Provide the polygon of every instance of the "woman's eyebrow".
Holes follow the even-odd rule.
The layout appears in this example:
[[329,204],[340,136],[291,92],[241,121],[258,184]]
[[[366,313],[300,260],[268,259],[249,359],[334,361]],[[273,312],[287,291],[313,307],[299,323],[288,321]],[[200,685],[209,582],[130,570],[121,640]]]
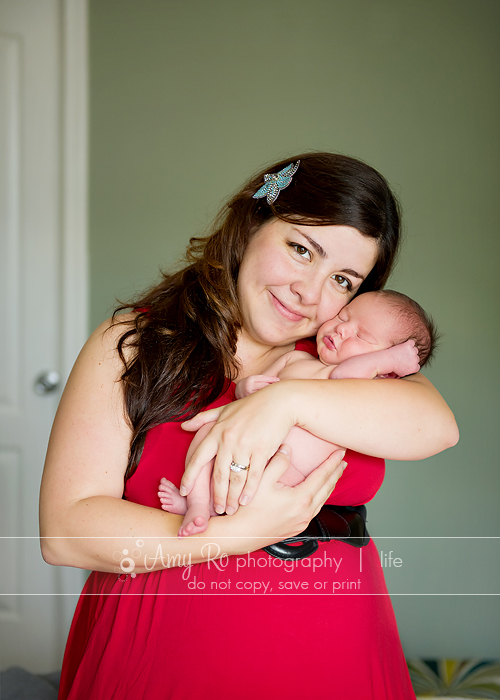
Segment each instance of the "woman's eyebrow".
[[363,281],[365,278],[365,276],[359,273],[354,270],[349,268],[346,268],[341,270],[341,272],[348,274],[357,278]]
[[[326,252],[318,242],[305,233],[297,229],[295,229],[298,233],[304,237],[322,258],[326,258],[328,257]],[[352,269],[348,268],[346,269],[342,269],[341,272],[348,274],[361,280],[362,282],[366,277]]]
[[308,235],[300,230],[296,229],[297,232],[305,238],[316,251],[320,256],[322,258],[327,258],[327,254],[320,244]]

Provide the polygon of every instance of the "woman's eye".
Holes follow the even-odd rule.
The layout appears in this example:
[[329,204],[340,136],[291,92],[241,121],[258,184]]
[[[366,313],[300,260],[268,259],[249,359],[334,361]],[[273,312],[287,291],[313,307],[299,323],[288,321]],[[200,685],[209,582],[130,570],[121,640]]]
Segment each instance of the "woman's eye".
[[309,260],[311,259],[311,254],[309,250],[304,246],[300,244],[292,243],[288,244],[302,257]]
[[340,286],[347,291],[351,291],[352,289],[352,285],[349,279],[346,278],[341,275],[333,275],[333,278],[339,285]]

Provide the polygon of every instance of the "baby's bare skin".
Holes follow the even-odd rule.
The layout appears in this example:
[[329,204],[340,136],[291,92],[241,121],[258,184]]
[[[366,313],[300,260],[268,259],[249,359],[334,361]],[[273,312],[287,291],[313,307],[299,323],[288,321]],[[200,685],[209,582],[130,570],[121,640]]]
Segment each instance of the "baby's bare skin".
[[[289,379],[334,379],[353,378],[368,379],[406,376],[419,371],[418,351],[412,339],[394,346],[389,335],[389,327],[385,318],[384,332],[377,338],[370,332],[368,342],[359,337],[357,322],[361,322],[362,333],[366,334],[366,313],[375,300],[376,307],[372,314],[377,315],[382,310],[380,300],[371,293],[354,300],[347,308],[352,309],[349,319],[324,323],[318,333],[318,359],[305,352],[293,351],[285,354],[268,368],[265,375],[255,375],[239,380],[235,393],[237,400],[277,381]],[[200,473],[192,490],[187,497],[181,496],[176,486],[164,478],[160,482],[158,494],[162,509],[185,516],[177,536],[182,537],[201,533],[206,530],[209,518],[217,515],[213,507],[211,479],[214,459]],[[280,481],[287,486],[294,486],[301,482],[339,447],[316,437],[295,426],[289,433],[285,442],[292,448],[291,464]],[[188,452],[186,463],[196,448],[214,424],[208,423],[196,433]],[[347,351],[342,352],[343,343],[355,332],[355,337],[350,341],[353,355],[344,359]],[[330,364],[327,359],[338,356],[343,358],[339,364]]]
[[[185,516],[178,534],[179,538],[201,533],[206,530],[209,518],[217,515],[213,507],[213,497],[211,483],[211,477],[214,459],[204,467],[197,480],[196,485],[189,497],[181,496],[177,487],[167,479],[161,478],[158,494],[162,509],[172,513]],[[202,427],[193,438],[186,457],[186,464],[196,448],[210,430],[214,423],[209,423]]]
[[[237,398],[241,398],[271,383],[281,380],[297,378],[331,379],[352,378],[373,378],[386,375],[403,376],[418,371],[418,353],[413,340],[409,340],[404,343],[379,351],[349,358],[336,366],[327,366],[306,352],[293,351],[280,358],[279,377],[268,375],[254,375],[238,382],[236,393]],[[185,516],[178,534],[179,538],[201,533],[206,530],[209,518],[218,515],[213,508],[213,498],[207,501],[206,494],[211,492],[211,477],[213,461],[204,467],[197,480],[197,484],[188,498],[181,496],[177,487],[165,478],[161,479],[158,494],[163,509],[169,512]],[[294,486],[304,480],[308,474],[328,457],[338,446],[315,437],[298,428],[293,428],[286,441],[292,449],[292,461],[287,471],[279,481],[288,486]],[[199,430],[189,448],[186,462],[213,424],[209,423]]]

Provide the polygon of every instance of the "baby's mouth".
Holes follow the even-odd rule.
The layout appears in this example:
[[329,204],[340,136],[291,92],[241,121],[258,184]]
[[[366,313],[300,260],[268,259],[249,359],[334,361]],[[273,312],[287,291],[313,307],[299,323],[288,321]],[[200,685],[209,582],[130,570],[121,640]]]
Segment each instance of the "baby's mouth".
[[323,336],[323,341],[325,345],[328,349],[336,351],[335,350],[337,349],[333,340],[331,336],[327,335]]

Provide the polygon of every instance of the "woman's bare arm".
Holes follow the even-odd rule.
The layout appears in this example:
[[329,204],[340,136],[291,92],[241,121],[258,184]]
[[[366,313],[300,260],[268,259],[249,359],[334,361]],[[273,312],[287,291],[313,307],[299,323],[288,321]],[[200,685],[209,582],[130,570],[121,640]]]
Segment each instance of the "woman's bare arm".
[[245,497],[250,499],[257,490],[259,479],[269,458],[283,441],[293,425],[297,425],[323,439],[369,455],[398,460],[414,460],[426,458],[456,444],[458,440],[458,429],[453,415],[441,396],[428,380],[419,373],[404,379],[376,381],[355,379],[325,380],[289,380],[273,384],[239,401],[219,409],[214,409],[200,414],[183,426],[189,430],[195,430],[208,420],[218,422],[195,452],[185,472],[181,486],[188,492],[200,466],[216,456],[214,471],[214,501],[218,505],[225,507],[229,480],[228,466],[232,460],[252,466],[243,492],[233,484],[227,503],[237,507]]
[[[76,363],[63,394],[52,431],[41,488],[40,513],[41,546],[44,558],[48,563],[113,572],[118,565],[115,552],[134,549],[137,538],[144,539],[141,553],[154,570],[166,565],[160,560],[152,566],[160,544],[164,555],[174,565],[199,562],[213,556],[218,546],[220,553],[235,554],[251,551],[301,531],[325,501],[341,474],[337,467],[341,458],[338,454],[322,467],[321,473],[301,490],[281,488],[278,479],[287,467],[288,459],[282,452],[273,460],[271,475],[250,507],[230,517],[213,518],[203,537],[176,538],[182,517],[126,501],[122,497],[131,431],[125,416],[122,387],[118,379],[123,369],[115,348],[124,326],[106,324],[99,327],[86,344]],[[139,573],[150,569],[148,565],[138,565],[135,570]],[[207,542],[215,544],[211,549],[206,547]]]

